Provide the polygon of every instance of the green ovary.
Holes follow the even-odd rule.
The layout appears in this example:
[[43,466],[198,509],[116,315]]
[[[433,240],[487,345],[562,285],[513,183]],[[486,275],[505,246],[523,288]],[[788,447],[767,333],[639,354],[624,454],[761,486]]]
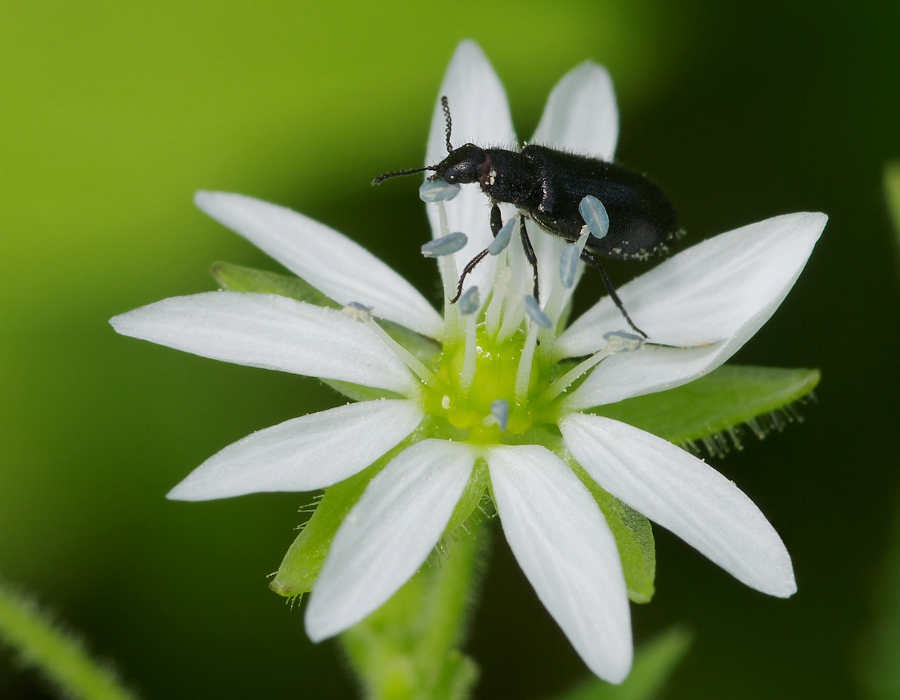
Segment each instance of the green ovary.
[[[446,347],[436,360],[436,374],[440,385],[426,390],[424,403],[426,412],[445,421],[458,431],[464,431],[467,442],[486,444],[504,442],[526,432],[538,423],[552,422],[551,403],[536,400],[548,386],[556,368],[552,363],[540,360],[536,354],[532,365],[529,389],[526,397],[518,402],[515,397],[515,385],[526,334],[520,330],[502,344],[487,336],[483,324],[479,324],[476,335],[476,355],[474,379],[466,391],[460,385],[467,347],[462,340]],[[491,403],[502,398],[508,402],[509,414],[507,429],[503,433],[492,418]]]

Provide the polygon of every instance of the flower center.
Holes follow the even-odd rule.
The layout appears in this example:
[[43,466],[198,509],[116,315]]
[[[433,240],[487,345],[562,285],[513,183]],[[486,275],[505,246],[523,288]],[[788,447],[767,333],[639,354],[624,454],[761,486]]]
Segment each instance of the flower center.
[[524,397],[516,390],[523,350],[527,342],[527,333],[520,329],[504,340],[489,336],[484,321],[476,326],[474,350],[475,368],[468,387],[463,385],[464,366],[473,349],[463,340],[446,346],[436,362],[437,387],[425,389],[424,407],[430,415],[446,420],[454,428],[466,431],[466,441],[478,443],[496,443],[511,440],[527,431],[537,423],[552,423],[550,402],[539,400],[559,371],[554,363],[534,358]]

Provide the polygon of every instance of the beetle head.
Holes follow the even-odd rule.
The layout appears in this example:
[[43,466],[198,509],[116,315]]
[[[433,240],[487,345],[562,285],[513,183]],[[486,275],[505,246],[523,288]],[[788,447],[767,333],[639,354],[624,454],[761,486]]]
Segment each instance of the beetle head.
[[435,174],[430,179],[441,179],[450,184],[466,184],[478,182],[484,177],[489,163],[488,155],[485,150],[473,144],[468,143],[450,152],[448,156],[434,167]]

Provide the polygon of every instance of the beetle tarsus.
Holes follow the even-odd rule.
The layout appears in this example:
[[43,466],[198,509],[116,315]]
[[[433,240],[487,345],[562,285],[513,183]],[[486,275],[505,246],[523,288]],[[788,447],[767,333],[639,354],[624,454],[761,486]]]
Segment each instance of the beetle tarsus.
[[457,292],[453,298],[449,300],[451,304],[455,304],[458,301],[462,294],[464,280],[487,255],[489,251],[487,248],[476,255],[465,267],[459,278]]
[[599,272],[605,288],[620,312],[631,328],[646,340],[649,336],[635,325],[625,308],[600,260],[592,253],[586,249],[581,253],[581,258]]

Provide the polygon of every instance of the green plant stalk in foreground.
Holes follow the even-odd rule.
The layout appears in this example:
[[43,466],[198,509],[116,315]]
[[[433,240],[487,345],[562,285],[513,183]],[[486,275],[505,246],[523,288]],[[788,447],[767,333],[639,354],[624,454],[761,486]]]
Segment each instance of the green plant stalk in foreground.
[[0,639],[18,651],[25,664],[35,668],[58,688],[64,696],[81,700],[133,700],[137,697],[123,687],[113,671],[108,665],[93,658],[88,654],[83,645],[73,634],[64,630],[30,598],[14,591],[4,583],[0,582]]

